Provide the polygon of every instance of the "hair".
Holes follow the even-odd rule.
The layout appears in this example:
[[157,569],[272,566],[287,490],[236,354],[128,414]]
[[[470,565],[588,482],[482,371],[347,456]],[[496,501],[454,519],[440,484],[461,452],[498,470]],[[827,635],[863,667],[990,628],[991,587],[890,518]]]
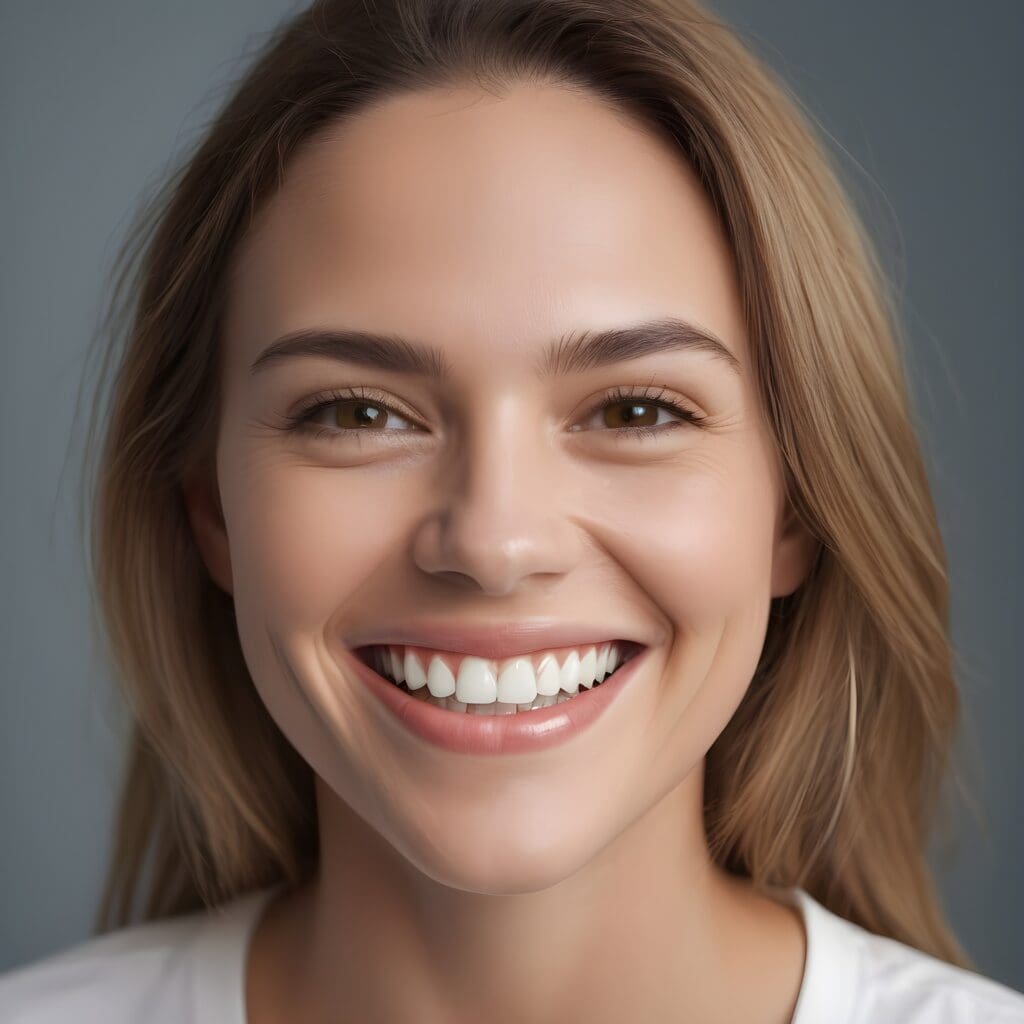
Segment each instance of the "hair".
[[383,99],[417,90],[470,85],[499,92],[526,81],[585,90],[669,140],[697,172],[734,251],[756,389],[779,454],[788,505],[819,543],[816,561],[799,589],[772,602],[761,659],[741,704],[706,756],[704,825],[714,863],[762,888],[798,885],[842,917],[960,966],[972,966],[944,919],[925,855],[960,714],[949,629],[947,564],[905,382],[895,300],[867,234],[800,103],[733,31],[689,0],[323,0],[289,18],[265,41],[222,109],[140,213],[114,265],[101,374],[111,392],[105,409],[97,393],[88,436],[104,431],[91,493],[90,566],[109,655],[131,714],[124,778],[96,932],[128,924],[140,897],[144,920],[212,906],[268,884],[298,885],[317,867],[318,837],[312,769],[288,742],[260,700],[243,658],[231,597],[214,584],[197,550],[185,509],[182,480],[196,466],[210,473],[218,424],[219,332],[231,255],[263,201],[281,185],[289,157],[319,129],[337,125]]

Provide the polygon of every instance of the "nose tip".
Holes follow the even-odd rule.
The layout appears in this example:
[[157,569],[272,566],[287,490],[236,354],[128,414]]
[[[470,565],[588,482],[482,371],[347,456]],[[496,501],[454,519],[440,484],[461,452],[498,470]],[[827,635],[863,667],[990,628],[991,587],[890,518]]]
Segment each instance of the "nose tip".
[[577,542],[567,535],[568,523],[560,523],[546,515],[524,515],[512,510],[489,516],[480,510],[464,506],[435,516],[421,529],[416,539],[415,554],[416,563],[421,570],[460,586],[474,588],[492,596],[505,596],[514,591],[528,578],[553,582],[569,571],[575,560]]

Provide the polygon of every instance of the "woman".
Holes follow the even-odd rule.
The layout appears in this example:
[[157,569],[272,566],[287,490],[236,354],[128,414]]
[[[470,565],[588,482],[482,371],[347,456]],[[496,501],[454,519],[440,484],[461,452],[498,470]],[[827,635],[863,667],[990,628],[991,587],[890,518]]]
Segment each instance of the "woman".
[[409,0],[364,4],[332,0],[297,15],[267,46],[189,160],[150,209],[123,267],[127,345],[111,352],[112,403],[93,424],[104,432],[95,503],[97,591],[135,724],[98,938],[0,980],[3,1019],[285,1022],[830,1021],[1024,1020],[1024,997],[972,972],[941,914],[923,852],[956,721],[943,548],[914,431],[887,296],[862,231],[792,101],[726,30],[688,0]]

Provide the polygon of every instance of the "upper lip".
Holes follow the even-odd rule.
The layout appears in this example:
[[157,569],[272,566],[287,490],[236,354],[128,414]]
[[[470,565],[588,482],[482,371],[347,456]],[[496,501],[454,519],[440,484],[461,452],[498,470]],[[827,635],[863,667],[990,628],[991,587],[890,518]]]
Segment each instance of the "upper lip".
[[647,647],[646,642],[630,636],[621,626],[549,620],[544,617],[513,622],[507,621],[492,624],[419,619],[376,628],[349,639],[351,649],[376,644],[411,645],[477,656],[495,660],[542,650],[602,643],[611,640],[621,640]]

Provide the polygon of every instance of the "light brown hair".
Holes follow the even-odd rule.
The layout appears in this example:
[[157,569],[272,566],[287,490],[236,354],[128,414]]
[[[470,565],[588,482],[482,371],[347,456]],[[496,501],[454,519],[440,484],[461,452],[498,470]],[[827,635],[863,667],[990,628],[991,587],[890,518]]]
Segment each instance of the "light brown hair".
[[95,929],[126,925],[141,894],[143,920],[213,905],[272,882],[298,883],[316,866],[317,828],[311,768],[286,740],[257,696],[242,656],[231,598],[213,583],[194,544],[183,503],[182,480],[194,466],[211,467],[217,427],[219,327],[230,257],[261,204],[281,183],[289,158],[312,134],[399,92],[472,84],[498,93],[524,80],[588,90],[671,141],[697,172],[727,232],[735,257],[757,388],[782,461],[787,498],[820,544],[818,562],[797,592],[774,600],[763,654],[747,694],[707,757],[705,824],[715,862],[761,886],[801,885],[835,913],[951,962],[970,966],[944,919],[924,855],[959,714],[949,630],[946,560],[905,383],[893,296],[864,230],[799,104],[730,29],[688,0],[322,0],[286,22],[268,41],[193,150],[144,209],[118,260],[100,377],[110,388],[108,404],[98,393],[89,436],[102,435],[95,475],[91,553],[99,613],[133,721],[111,862]]

